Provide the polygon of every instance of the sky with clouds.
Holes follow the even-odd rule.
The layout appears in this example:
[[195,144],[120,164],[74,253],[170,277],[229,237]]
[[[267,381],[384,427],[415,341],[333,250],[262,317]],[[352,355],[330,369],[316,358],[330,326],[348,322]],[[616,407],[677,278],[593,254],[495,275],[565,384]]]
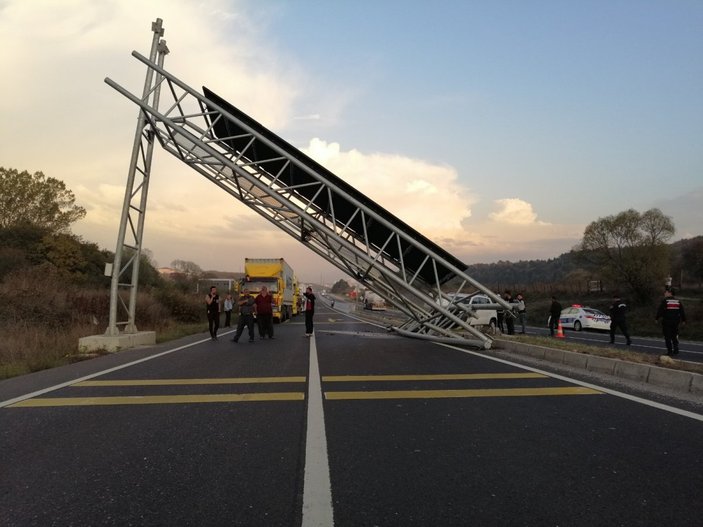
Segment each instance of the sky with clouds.
[[[589,222],[633,207],[642,212],[656,206],[675,221],[678,239],[703,234],[703,5],[700,1],[439,0],[435,2],[388,0],[141,0],[0,0],[0,72],[0,166],[43,173],[64,181],[89,214],[72,228],[75,234],[114,251],[138,108],[104,83],[105,76],[140,95],[145,71],[130,51],[149,52],[152,21],[162,17],[170,53],[164,67],[192,87],[207,86],[300,149],[467,264],[554,258],[576,246]],[[335,280],[344,275],[247,208],[157,147],[152,170],[144,243],[161,267],[176,259],[193,261],[205,269],[241,271],[244,257],[286,257],[304,281]]]

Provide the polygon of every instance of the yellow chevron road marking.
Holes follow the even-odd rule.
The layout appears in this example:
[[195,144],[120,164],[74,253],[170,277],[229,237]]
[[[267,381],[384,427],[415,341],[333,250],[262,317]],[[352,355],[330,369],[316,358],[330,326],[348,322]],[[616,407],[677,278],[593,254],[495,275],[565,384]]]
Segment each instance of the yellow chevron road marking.
[[518,379],[541,378],[546,378],[546,375],[535,373],[482,373],[478,374],[437,374],[415,375],[371,375],[327,376],[322,377],[323,382],[350,382],[373,381],[416,381],[449,380],[480,380],[487,379],[491,380],[500,379]]
[[181,395],[98,397],[45,398],[38,398],[25,400],[8,407],[12,408],[72,406],[132,405],[161,404],[217,403],[249,402],[262,401],[301,401],[305,399],[305,394],[301,392],[284,392],[282,393],[218,394]]
[[325,398],[329,400],[356,400],[387,399],[417,399],[450,398],[499,397],[559,396],[574,395],[599,395],[603,393],[593,389],[582,387],[553,387],[551,388],[519,388],[497,389],[478,389],[442,390],[384,391],[347,391],[325,392]]

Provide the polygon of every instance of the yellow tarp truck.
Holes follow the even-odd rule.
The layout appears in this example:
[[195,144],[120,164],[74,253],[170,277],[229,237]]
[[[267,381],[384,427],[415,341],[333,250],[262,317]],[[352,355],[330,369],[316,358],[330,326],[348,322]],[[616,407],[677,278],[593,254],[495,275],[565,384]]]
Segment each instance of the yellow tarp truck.
[[247,288],[255,297],[260,291],[262,286],[266,286],[274,299],[273,316],[274,321],[281,322],[289,319],[293,314],[293,304],[295,300],[294,289],[294,274],[292,269],[283,258],[245,258],[245,277],[240,289]]

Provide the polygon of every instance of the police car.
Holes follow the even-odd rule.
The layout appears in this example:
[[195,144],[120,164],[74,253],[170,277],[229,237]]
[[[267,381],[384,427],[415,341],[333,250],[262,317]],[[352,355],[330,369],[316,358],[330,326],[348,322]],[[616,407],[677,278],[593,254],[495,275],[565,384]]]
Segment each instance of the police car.
[[570,307],[562,310],[560,316],[560,321],[563,328],[578,331],[585,329],[610,330],[611,317],[596,309],[579,305],[573,305]]

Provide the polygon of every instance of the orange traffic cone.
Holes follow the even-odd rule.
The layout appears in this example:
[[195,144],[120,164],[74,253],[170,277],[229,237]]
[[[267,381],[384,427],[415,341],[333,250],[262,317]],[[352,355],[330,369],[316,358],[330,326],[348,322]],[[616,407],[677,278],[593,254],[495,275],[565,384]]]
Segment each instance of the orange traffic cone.
[[565,335],[562,326],[561,322],[559,321],[556,335],[554,336],[557,338],[565,338]]

